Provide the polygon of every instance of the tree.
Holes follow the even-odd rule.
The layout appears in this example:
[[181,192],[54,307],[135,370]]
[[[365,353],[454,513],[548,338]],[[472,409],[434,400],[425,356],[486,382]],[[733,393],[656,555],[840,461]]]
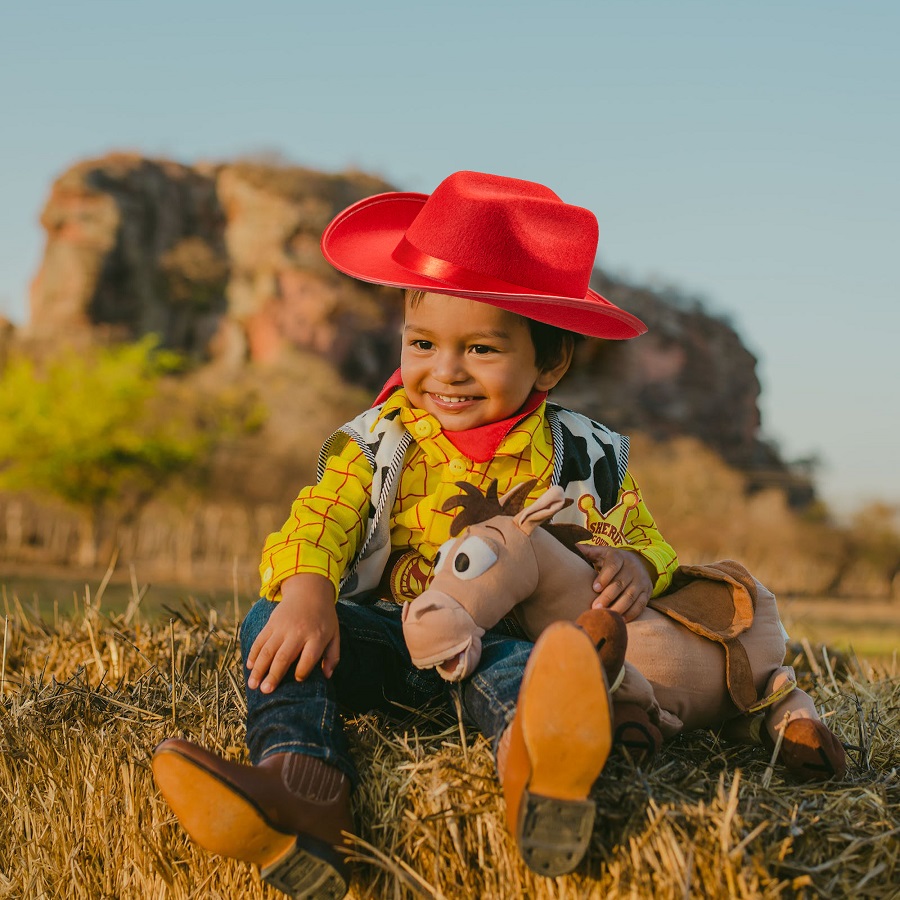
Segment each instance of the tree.
[[50,494],[89,514],[79,561],[92,566],[96,562],[100,525],[105,512],[113,508],[119,520],[133,514],[153,493],[179,473],[201,474],[213,444],[235,428],[237,417],[226,406],[206,405],[202,419],[197,413],[198,404],[179,402],[176,381],[170,377],[182,363],[177,355],[158,350],[153,336],[133,344],[117,345],[80,353],[68,351],[42,365],[22,355],[10,360],[0,380],[0,488]]

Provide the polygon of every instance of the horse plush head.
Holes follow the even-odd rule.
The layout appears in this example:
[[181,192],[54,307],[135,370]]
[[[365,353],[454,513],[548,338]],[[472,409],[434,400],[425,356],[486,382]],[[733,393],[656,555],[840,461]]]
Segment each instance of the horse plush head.
[[499,499],[495,480],[484,494],[467,482],[457,482],[463,493],[445,502],[444,511],[462,507],[450,526],[451,539],[439,548],[429,587],[403,609],[403,633],[414,664],[420,668],[434,667],[445,680],[457,681],[472,673],[481,656],[481,636],[514,609],[516,618],[532,640],[550,622],[560,618],[575,618],[593,600],[593,568],[575,549],[575,542],[590,538],[590,532],[576,525],[553,525],[550,518],[570,504],[559,487],[552,487],[527,508],[523,503],[537,481],[531,480],[516,487]]

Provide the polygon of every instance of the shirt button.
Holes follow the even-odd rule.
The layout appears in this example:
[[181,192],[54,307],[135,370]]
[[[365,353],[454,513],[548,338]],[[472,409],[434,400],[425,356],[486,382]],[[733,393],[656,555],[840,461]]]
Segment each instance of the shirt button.
[[467,470],[467,465],[461,458],[455,458],[449,462],[448,467],[451,474],[455,476],[460,476],[466,474]]
[[268,581],[272,577],[273,573],[273,569],[270,565],[263,574],[263,581]]
[[432,431],[432,426],[427,420],[423,419],[416,422],[414,428],[416,434],[420,437],[426,437],[430,435]]

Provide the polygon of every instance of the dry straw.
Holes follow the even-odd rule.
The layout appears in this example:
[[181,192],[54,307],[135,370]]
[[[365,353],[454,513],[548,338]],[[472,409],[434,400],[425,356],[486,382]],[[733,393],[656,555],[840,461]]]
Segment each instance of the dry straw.
[[[355,717],[348,726],[364,784],[355,799],[359,836],[354,845],[352,898],[363,898],[645,898],[900,897],[900,672],[845,660],[842,667],[810,650],[800,654],[805,683],[849,749],[850,773],[840,785],[804,786],[789,782],[760,749],[728,747],[706,731],[672,741],[646,771],[614,757],[596,788],[600,816],[588,858],[577,874],[553,880],[539,878],[521,864],[504,828],[502,803],[487,742],[446,711],[422,715],[399,709],[396,722],[377,716]],[[236,623],[192,602],[161,621],[144,621],[137,596],[124,615],[106,615],[87,594],[78,616],[51,621],[6,597],[0,713],[0,897],[6,898],[264,898],[280,896],[246,866],[209,856],[189,843],[155,789],[147,763],[155,743],[174,734],[186,736],[231,758],[244,759],[243,696],[235,643]]]

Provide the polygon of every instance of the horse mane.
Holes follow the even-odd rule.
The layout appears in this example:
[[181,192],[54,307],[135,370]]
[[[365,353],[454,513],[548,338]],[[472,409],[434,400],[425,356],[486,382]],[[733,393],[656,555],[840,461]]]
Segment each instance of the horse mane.
[[[492,479],[485,493],[470,483],[460,481],[456,483],[463,493],[450,498],[442,506],[443,511],[448,512],[461,507],[461,511],[453,519],[450,529],[450,537],[456,537],[465,527],[485,521],[499,515],[512,517],[518,514],[524,507],[528,494],[537,483],[538,479],[531,479],[511,489],[501,500],[498,496],[497,479]],[[577,543],[590,539],[591,533],[588,529],[572,524],[553,524],[549,522],[540,525],[572,552],[578,553]],[[571,505],[572,501],[568,499],[565,506]]]
[[484,494],[472,484],[461,481],[455,482],[463,493],[450,498],[444,503],[442,510],[448,512],[459,507],[463,508],[454,518],[450,528],[451,537],[456,537],[465,527],[485,521],[499,515],[508,516],[516,516],[522,509],[528,494],[537,483],[537,479],[531,479],[517,486],[507,493],[502,500],[498,496],[497,479],[492,479]]
[[546,523],[541,526],[564,545],[568,549],[582,557],[577,545],[582,542],[587,541],[592,537],[592,533],[586,528],[575,524],[560,524]]

